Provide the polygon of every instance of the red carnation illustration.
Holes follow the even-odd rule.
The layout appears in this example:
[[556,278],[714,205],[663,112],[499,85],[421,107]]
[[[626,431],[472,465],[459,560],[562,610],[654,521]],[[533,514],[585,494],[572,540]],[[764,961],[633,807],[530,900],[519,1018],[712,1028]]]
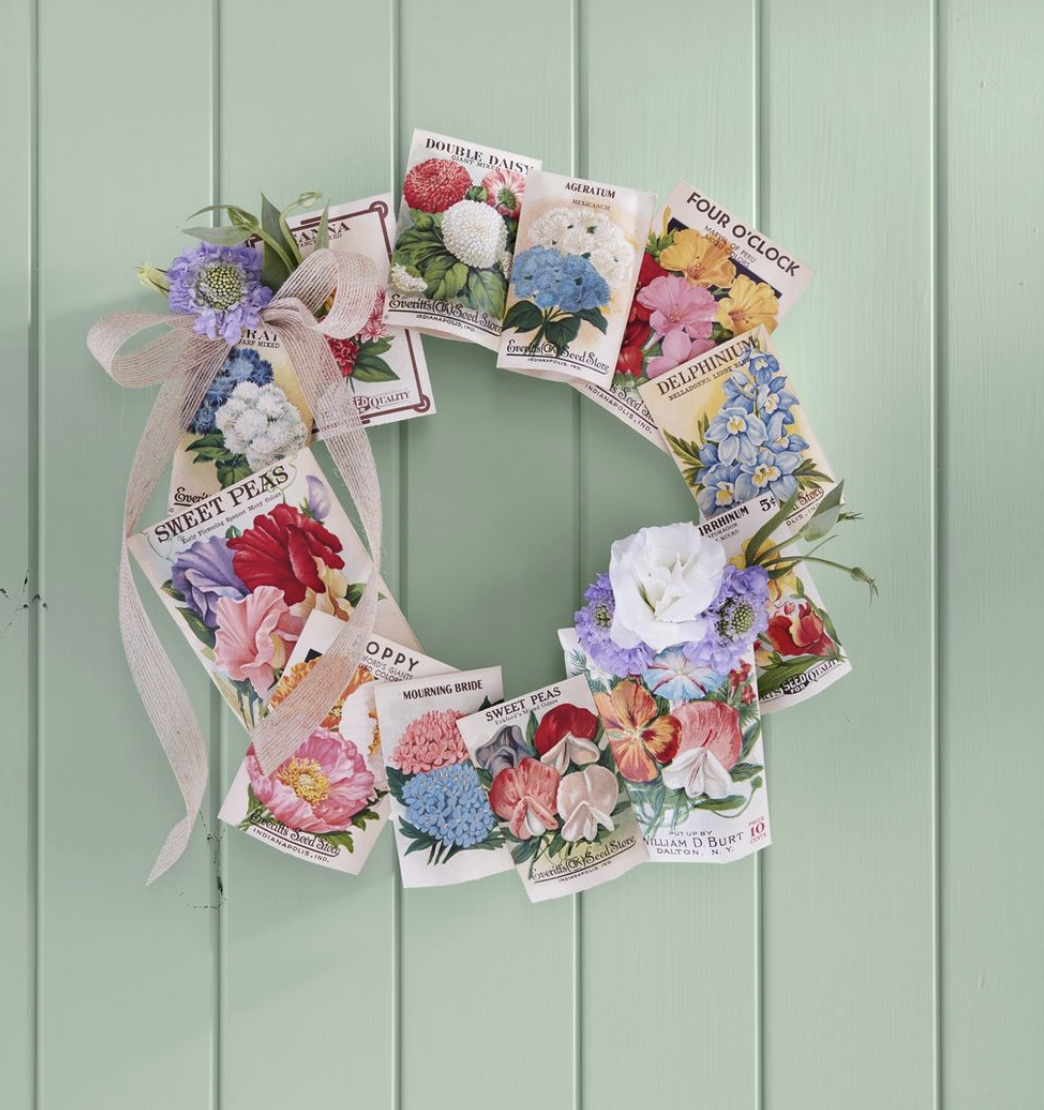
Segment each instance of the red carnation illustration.
[[319,594],[326,593],[326,586],[320,577],[317,562],[325,568],[342,569],[345,563],[338,553],[342,548],[341,541],[312,517],[306,516],[296,508],[285,504],[279,504],[270,513],[260,516],[241,536],[228,539],[226,544],[233,552],[233,569],[251,592],[262,586],[273,586],[281,591],[287,605],[293,605],[305,599],[307,588]]
[[465,167],[451,160],[432,157],[416,165],[406,175],[403,187],[403,194],[409,208],[431,213],[441,213],[463,199],[466,193],[473,183]]

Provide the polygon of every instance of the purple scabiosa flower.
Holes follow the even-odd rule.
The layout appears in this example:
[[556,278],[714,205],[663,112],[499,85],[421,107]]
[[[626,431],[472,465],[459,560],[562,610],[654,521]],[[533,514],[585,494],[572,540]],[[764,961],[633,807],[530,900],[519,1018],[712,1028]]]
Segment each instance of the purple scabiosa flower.
[[217,628],[217,604],[223,597],[241,601],[250,592],[233,568],[232,553],[221,536],[214,536],[198,541],[178,555],[173,564],[171,586],[183,596],[185,601],[208,628]]
[[574,616],[576,630],[582,647],[589,658],[596,666],[617,677],[640,674],[647,668],[655,653],[647,644],[640,644],[632,648],[622,648],[612,639],[610,634],[615,606],[614,596],[608,573],[601,573],[585,592],[584,597],[586,604]]
[[184,249],[166,271],[171,284],[167,302],[174,313],[196,315],[194,330],[214,340],[219,335],[231,345],[238,341],[244,328],[256,327],[260,322],[260,311],[272,298],[272,291],[260,283],[262,256],[251,247],[231,247],[202,242],[198,246]]
[[722,675],[737,667],[756,639],[768,627],[768,576],[764,568],[756,566],[741,569],[727,564],[717,597],[705,614],[711,621],[710,630],[703,640],[687,643],[683,649],[687,658],[697,665],[709,667]]

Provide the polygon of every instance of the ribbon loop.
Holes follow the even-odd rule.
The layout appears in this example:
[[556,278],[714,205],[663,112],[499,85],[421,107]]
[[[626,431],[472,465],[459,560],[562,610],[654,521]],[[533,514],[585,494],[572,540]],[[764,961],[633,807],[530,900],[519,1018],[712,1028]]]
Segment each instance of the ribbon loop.
[[[119,619],[124,648],[136,687],[177,779],[185,805],[186,815],[172,828],[147,880],[152,883],[180,857],[189,839],[206,787],[208,772],[206,745],[187,693],[146,614],[130,566],[127,542],[139,527],[140,517],[177,447],[178,441],[228,356],[230,344],[195,334],[191,317],[141,313],[115,313],[92,326],[86,345],[114,380],[131,388],[163,383],[136,451],[127,487],[119,578]],[[381,548],[381,499],[375,462],[360,418],[325,337],[346,338],[359,333],[372,310],[378,291],[376,268],[370,258],[322,249],[312,252],[290,276],[261,314],[263,325],[277,331],[340,474],[357,507],[372,565],[371,575],[350,621],[308,676],[275,711],[254,727],[253,740],[261,766],[268,774],[294,753],[339,696],[361,658],[376,615]],[[163,335],[129,352],[121,353],[127,342],[159,325],[167,329]]]

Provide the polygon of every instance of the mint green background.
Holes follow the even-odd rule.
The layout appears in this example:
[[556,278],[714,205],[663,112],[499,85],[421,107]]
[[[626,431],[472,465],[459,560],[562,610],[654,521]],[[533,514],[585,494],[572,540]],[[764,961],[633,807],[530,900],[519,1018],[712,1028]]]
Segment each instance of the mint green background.
[[[0,6],[0,395],[3,399],[0,641],[0,1107],[54,1110],[294,1107],[512,1108],[719,1107],[729,1110],[1022,1110],[1044,1098],[1044,836],[1038,639],[1042,610],[1040,255],[1044,196],[1044,7],[1034,0],[634,0],[529,0],[528,4],[239,0],[4,0]],[[730,867],[648,867],[584,896],[532,908],[512,874],[445,891],[401,892],[388,835],[358,880],[322,872],[217,825],[215,812],[245,743],[173,629],[160,624],[208,729],[215,787],[185,859],[148,892],[141,884],[179,808],[176,788],[132,687],[115,628],[116,561],[124,479],[152,397],[118,389],[86,355],[90,322],[114,308],[156,307],[132,279],[137,261],[164,262],[182,244],[177,223],[200,204],[320,188],[342,200],[396,187],[415,124],[542,157],[548,168],[665,192],[683,175],[762,227],[819,272],[776,337],[831,459],[865,518],[834,549],[878,574],[881,601],[824,572],[819,583],[855,662],[855,673],[811,703],[771,719],[767,740],[775,846]],[[509,694],[555,679],[562,667],[554,636],[615,539],[641,525],[692,517],[693,504],[668,459],[568,388],[498,373],[488,351],[428,341],[438,415],[372,434],[385,494],[388,576],[428,652],[463,667],[502,662]]]

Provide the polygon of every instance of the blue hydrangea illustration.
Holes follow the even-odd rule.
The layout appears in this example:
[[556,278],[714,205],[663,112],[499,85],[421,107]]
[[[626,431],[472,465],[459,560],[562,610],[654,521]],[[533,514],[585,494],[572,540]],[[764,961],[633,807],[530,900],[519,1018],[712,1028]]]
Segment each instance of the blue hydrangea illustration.
[[406,807],[406,822],[446,845],[470,848],[486,840],[495,827],[495,819],[474,767],[468,762],[441,767],[414,775],[403,786],[403,802]]
[[530,300],[539,308],[545,310],[557,307],[569,314],[596,308],[609,302],[610,296],[609,285],[586,256],[566,254],[557,249],[535,246],[517,256],[512,267],[512,281],[517,297]]
[[215,418],[217,412],[229,398],[237,385],[248,381],[258,386],[270,384],[273,380],[273,367],[252,348],[238,347],[231,351],[229,357],[215,377],[194,417],[188,426],[188,430],[197,435],[204,435],[216,429]]

